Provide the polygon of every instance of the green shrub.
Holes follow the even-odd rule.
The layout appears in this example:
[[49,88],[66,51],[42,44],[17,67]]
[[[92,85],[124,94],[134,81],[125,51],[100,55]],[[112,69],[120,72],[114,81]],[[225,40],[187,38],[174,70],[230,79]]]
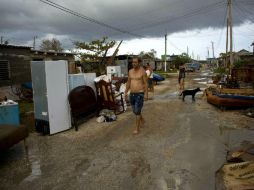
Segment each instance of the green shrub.
[[215,72],[213,73],[224,74],[229,74],[229,71],[224,67],[220,67],[218,68],[217,68],[213,70]]
[[234,62],[234,68],[238,68],[242,67],[247,63],[244,61],[239,60],[239,61]]
[[165,78],[169,78],[169,73],[164,71],[155,71],[154,73],[158,74]]

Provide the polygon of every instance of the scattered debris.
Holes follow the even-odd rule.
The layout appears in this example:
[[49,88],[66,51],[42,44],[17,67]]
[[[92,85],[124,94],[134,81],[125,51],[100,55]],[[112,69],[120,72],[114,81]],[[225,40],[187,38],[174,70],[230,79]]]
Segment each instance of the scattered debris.
[[252,108],[250,108],[246,110],[244,110],[243,114],[249,117],[250,117],[254,118],[254,107]]
[[12,100],[7,99],[7,97],[4,97],[3,101],[0,102],[0,105],[11,105],[16,104],[18,103]]
[[222,166],[216,173],[216,189],[234,190],[247,189],[253,189],[254,187],[254,143],[248,142],[249,141],[244,141],[241,146],[242,147],[239,147],[234,150],[228,152],[227,157],[227,163]]
[[[114,121],[118,118],[117,117],[114,112],[113,110],[104,109],[100,111],[99,115],[104,117],[106,122],[109,122]],[[97,118],[99,121],[103,119],[101,118],[99,119]]]
[[250,161],[254,161],[254,143],[252,143],[248,141],[244,141],[241,146],[233,150],[228,152],[227,157],[227,161],[230,162],[239,162]]
[[96,121],[99,123],[105,122],[105,120],[106,120],[104,116],[101,116],[97,117]]

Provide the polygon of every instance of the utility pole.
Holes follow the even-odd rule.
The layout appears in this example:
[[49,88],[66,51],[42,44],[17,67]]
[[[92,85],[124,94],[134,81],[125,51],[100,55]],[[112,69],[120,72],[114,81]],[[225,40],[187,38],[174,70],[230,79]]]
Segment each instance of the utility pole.
[[253,46],[253,56],[254,54],[254,42],[250,45]]
[[165,72],[167,71],[167,34],[165,34],[165,53],[164,62],[165,60],[164,64]]
[[1,44],[3,44],[3,36],[1,36]]
[[229,68],[228,61],[228,34],[229,20],[227,16],[227,24],[226,28],[227,26],[226,31],[226,61],[225,59],[226,64],[225,62],[227,68]]
[[187,45],[187,56],[189,56],[189,49]]
[[215,42],[211,41],[212,45],[212,48],[213,58],[215,58],[214,53],[214,43]]
[[209,47],[207,47],[207,54],[208,52],[207,57],[209,60]]
[[37,36],[34,36],[33,41],[33,48],[35,51],[35,47],[36,43],[35,41],[37,37]]
[[233,57],[233,51],[232,53],[233,49],[233,41],[232,26],[232,0],[228,0],[229,12],[229,18],[230,34],[230,72],[231,74],[231,69],[233,65],[233,60],[234,62]]

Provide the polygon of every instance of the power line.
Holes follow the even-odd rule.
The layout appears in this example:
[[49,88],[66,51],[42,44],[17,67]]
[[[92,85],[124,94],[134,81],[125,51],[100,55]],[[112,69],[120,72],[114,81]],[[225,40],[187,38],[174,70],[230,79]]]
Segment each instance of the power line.
[[135,31],[138,30],[149,28],[164,24],[174,21],[178,20],[179,19],[189,18],[190,17],[195,16],[203,12],[208,13],[206,12],[211,11],[211,7],[212,7],[216,8],[221,6],[226,4],[225,3],[224,1],[220,1],[206,6],[201,7],[197,9],[194,9],[189,12],[177,17],[172,18],[161,21],[150,23],[146,25],[144,25],[140,27],[135,29]]
[[243,11],[243,14],[244,12],[247,16],[246,12],[247,13],[253,18],[253,13],[252,12],[248,12],[250,11],[243,6],[241,5],[237,6],[239,7],[239,9]]
[[[241,20],[242,21],[246,21],[246,17],[243,13],[239,8],[240,7],[233,7],[235,11],[236,12],[237,12],[239,17]],[[253,32],[254,32],[254,30],[253,30],[250,28],[246,27],[247,29]]]
[[[168,19],[161,21],[153,22],[149,22],[149,24],[141,26],[140,25],[142,24],[138,24],[140,27],[136,27],[135,29],[135,26],[129,27],[127,28],[133,28],[132,31],[136,31],[141,30],[148,28],[156,27],[156,26],[164,24],[169,23],[178,19],[190,18],[190,17],[198,15],[204,12],[207,13],[210,11],[213,11],[217,9],[211,9],[213,6],[213,8],[217,8],[222,6],[226,4],[224,1],[224,0],[205,6],[201,7],[197,9],[193,9],[189,12],[183,15],[176,17]],[[115,36],[115,34],[114,34],[110,36]]]
[[[189,12],[177,17],[172,18],[160,21],[154,22],[149,22],[149,24],[143,24],[143,26],[140,26],[141,24],[138,25],[141,27],[136,27],[135,29],[135,26],[131,27],[127,27],[129,28],[133,28],[132,31],[136,31],[141,30],[148,28],[157,27],[159,25],[165,24],[180,19],[190,18],[190,17],[198,15],[202,13],[209,13],[207,12],[216,10],[215,8],[217,8],[226,5],[226,4],[224,0],[220,1],[210,4],[206,6],[200,7],[199,8],[190,10]],[[111,35],[114,36],[115,36],[115,34]],[[214,8],[214,9],[210,9],[213,8]]]
[[238,5],[233,6],[235,7],[236,10],[237,8],[241,15],[245,18],[243,19],[246,19],[246,17],[251,21],[254,23],[253,13],[249,12],[249,10],[248,10],[244,7],[238,4]]
[[243,7],[235,5],[234,8],[236,11],[236,13],[237,11],[239,16],[240,14],[240,17],[244,20],[246,20],[246,17],[252,21],[253,23],[254,21],[252,13],[248,12],[248,10],[247,10]]
[[173,42],[169,41],[170,44],[176,49],[180,52],[183,53],[185,53],[185,51],[177,47]]
[[226,6],[226,8],[223,22],[223,26],[224,26],[221,30],[221,31],[218,43],[217,43],[219,47],[221,42],[223,32],[225,28],[227,17],[228,10],[228,6]]
[[212,32],[214,33],[202,34],[202,35],[199,33],[191,35],[186,36],[188,35],[182,36],[171,36],[171,38],[182,38],[180,39],[185,38],[193,38],[191,37],[200,38],[207,38],[209,36],[215,36],[218,34],[216,33]]
[[121,29],[107,24],[103,22],[96,20],[92,18],[79,13],[67,8],[53,2],[48,0],[39,0],[42,2],[58,9],[73,15],[86,20],[99,25],[105,27],[106,27],[119,32],[121,33],[128,34],[132,36],[139,37],[144,37],[144,36],[127,31]]
[[[176,1],[174,2],[167,2],[164,4],[156,4],[159,6],[155,7],[152,7],[152,9],[144,11],[145,12],[140,13],[140,10],[139,12],[135,14],[131,14],[132,18],[133,17],[135,18],[131,20],[133,21],[134,20],[135,22],[137,17],[141,17],[151,14],[149,15],[153,14],[154,16],[154,13],[159,12],[157,11],[162,12],[164,8],[165,9],[168,11],[168,7],[170,6],[171,7],[175,6],[177,4],[181,3],[180,1]],[[121,18],[124,19],[130,18],[128,14],[128,17]]]
[[251,4],[250,5],[254,4],[253,0],[236,0],[238,1],[234,0],[234,3],[239,3],[247,5]]
[[249,34],[244,32],[246,31],[242,31],[242,30],[238,28],[237,31],[241,32],[242,33],[234,32],[234,33],[241,36],[247,36],[252,38],[254,35],[254,34]]

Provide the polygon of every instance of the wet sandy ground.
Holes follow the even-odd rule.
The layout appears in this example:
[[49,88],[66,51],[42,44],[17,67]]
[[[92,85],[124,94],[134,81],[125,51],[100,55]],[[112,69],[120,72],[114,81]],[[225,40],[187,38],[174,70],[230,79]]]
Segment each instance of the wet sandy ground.
[[[146,122],[139,135],[133,135],[134,116],[128,106],[128,111],[118,116],[117,122],[107,123],[96,123],[95,117],[80,125],[78,133],[74,129],[51,136],[42,136],[37,133],[31,133],[28,139],[29,150],[26,156],[22,142],[0,155],[0,189],[80,189],[95,190],[102,189],[108,190],[121,189],[126,190],[145,189],[152,190],[187,189],[204,190],[215,189],[215,172],[221,167],[225,160],[227,150],[239,146],[243,140],[254,141],[254,120],[242,114],[238,111],[221,111],[206,102],[206,97],[202,97],[202,93],[197,95],[196,102],[192,104],[191,97],[187,96],[185,102],[178,98],[177,75],[173,73],[170,78],[156,86],[153,99],[145,102],[143,112]],[[207,72],[187,74],[186,88],[204,87],[209,78]]]

